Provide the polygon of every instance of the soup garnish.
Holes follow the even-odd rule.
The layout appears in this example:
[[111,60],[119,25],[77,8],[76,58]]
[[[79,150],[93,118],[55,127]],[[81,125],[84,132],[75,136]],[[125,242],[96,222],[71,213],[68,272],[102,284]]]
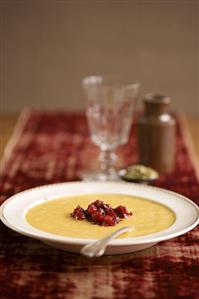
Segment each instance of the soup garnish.
[[123,219],[132,216],[132,212],[129,212],[125,206],[119,205],[118,207],[114,208],[109,204],[105,204],[102,200],[95,200],[95,201],[88,205],[89,206],[85,209],[78,205],[71,214],[71,216],[77,220],[83,220],[85,219],[94,224],[97,224],[101,226],[113,226],[115,225]]

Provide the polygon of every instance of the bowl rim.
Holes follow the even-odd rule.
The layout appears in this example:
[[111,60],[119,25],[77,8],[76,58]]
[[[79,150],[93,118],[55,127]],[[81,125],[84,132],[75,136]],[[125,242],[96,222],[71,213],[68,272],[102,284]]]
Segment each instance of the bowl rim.
[[[136,183],[120,182],[108,182],[104,183],[98,182],[88,182],[76,181],[74,182],[70,182],[51,184],[40,186],[33,188],[25,190],[14,195],[7,199],[0,207],[0,218],[3,223],[9,228],[21,234],[44,241],[54,242],[58,243],[84,245],[97,239],[77,238],[67,237],[45,232],[34,228],[26,221],[28,225],[28,229],[23,227],[23,225],[20,227],[13,225],[13,222],[9,220],[7,215],[6,210],[9,206],[22,197],[26,198],[26,196],[34,193],[39,191],[46,190],[47,194],[52,187],[58,190],[65,187],[72,186],[76,189],[81,186],[94,186],[102,187],[107,186],[114,187],[119,185],[126,189],[130,188],[140,190],[142,189],[149,192],[167,195],[178,201],[176,202],[186,203],[187,207],[192,208],[195,212],[195,216],[192,217],[192,221],[188,226],[188,224],[182,229],[173,230],[175,224],[177,220],[167,229],[154,233],[143,236],[119,239],[115,239],[110,242],[110,245],[115,246],[140,245],[144,244],[155,243],[173,238],[181,235],[191,230],[196,227],[199,222],[199,207],[191,200],[186,197],[175,192],[164,189],[157,187],[145,185],[141,185]],[[57,196],[50,196],[50,192],[47,200],[51,200]],[[42,202],[43,199],[38,199],[38,204]],[[173,210],[167,202],[166,206]],[[75,193],[78,194],[89,194],[84,192],[85,193]],[[56,197],[63,197],[64,195],[59,195]],[[25,205],[26,210],[28,206]],[[178,215],[177,213],[176,218],[177,219]],[[150,200],[154,199],[148,198]]]

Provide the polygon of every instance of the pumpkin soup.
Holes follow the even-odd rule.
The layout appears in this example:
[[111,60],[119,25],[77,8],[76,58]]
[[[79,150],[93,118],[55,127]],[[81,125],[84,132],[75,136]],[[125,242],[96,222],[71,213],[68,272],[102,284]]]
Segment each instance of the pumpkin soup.
[[[67,237],[82,238],[101,238],[121,227],[126,226],[132,226],[133,230],[118,237],[118,238],[142,236],[164,230],[173,224],[175,220],[175,215],[173,211],[166,206],[145,198],[137,197],[121,194],[84,194],[86,195],[81,195],[65,197],[48,200],[30,208],[26,214],[26,219],[30,225],[40,230],[50,233]],[[114,226],[100,226],[84,220],[77,220],[71,217],[71,212],[79,205],[85,209],[90,204],[97,199],[102,200],[113,207],[121,205],[125,206],[130,211],[132,211],[132,216],[121,220]]]

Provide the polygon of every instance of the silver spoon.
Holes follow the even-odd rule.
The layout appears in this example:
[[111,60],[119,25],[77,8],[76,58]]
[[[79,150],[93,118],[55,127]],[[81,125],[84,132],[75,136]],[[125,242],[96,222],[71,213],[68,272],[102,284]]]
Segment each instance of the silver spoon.
[[89,257],[98,257],[103,255],[107,246],[110,241],[119,235],[130,230],[132,230],[132,227],[128,226],[127,226],[119,229],[114,232],[106,237],[90,243],[82,247],[81,251],[80,252],[81,254],[86,256]]

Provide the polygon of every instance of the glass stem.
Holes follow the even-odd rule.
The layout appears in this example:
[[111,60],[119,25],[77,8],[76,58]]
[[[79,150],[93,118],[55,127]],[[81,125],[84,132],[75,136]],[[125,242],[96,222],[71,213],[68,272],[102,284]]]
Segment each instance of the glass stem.
[[116,159],[117,158],[114,152],[110,150],[101,150],[99,158],[100,162],[100,168],[103,174],[107,176],[114,174],[116,172],[114,167]]

